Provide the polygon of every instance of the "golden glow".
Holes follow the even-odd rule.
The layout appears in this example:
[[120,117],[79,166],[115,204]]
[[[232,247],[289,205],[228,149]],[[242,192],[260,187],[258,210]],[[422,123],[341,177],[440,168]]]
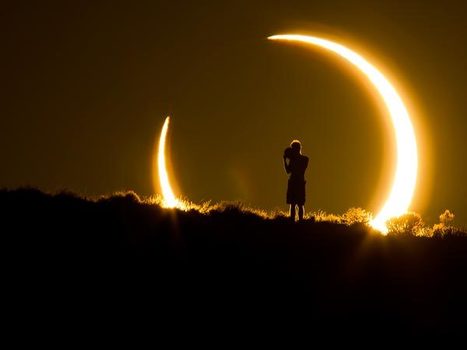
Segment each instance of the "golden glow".
[[380,230],[383,234],[387,233],[387,228],[385,223],[389,218],[402,215],[407,212],[411,202],[415,188],[417,175],[418,161],[416,140],[414,130],[407,110],[401,98],[395,89],[389,81],[379,70],[360,55],[348,48],[342,45],[332,41],[313,36],[297,35],[276,35],[268,37],[271,40],[279,40],[300,42],[317,46],[328,50],[340,56],[356,67],[359,71],[363,73],[377,90],[388,110],[394,130],[397,150],[397,164],[391,191],[380,211],[371,223],[374,228]]
[[159,140],[158,153],[157,160],[159,180],[159,184],[162,192],[163,198],[163,206],[169,208],[174,208],[180,206],[180,202],[175,196],[173,192],[172,188],[170,184],[166,165],[165,152],[166,137],[167,135],[169,125],[170,117],[168,116],[165,120],[164,124],[162,128]]

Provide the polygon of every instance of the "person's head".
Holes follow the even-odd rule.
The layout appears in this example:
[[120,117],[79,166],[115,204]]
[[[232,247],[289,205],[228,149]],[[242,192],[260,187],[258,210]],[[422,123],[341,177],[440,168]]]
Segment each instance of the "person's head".
[[301,144],[299,140],[293,140],[290,145],[291,148],[295,154],[300,154],[301,152]]

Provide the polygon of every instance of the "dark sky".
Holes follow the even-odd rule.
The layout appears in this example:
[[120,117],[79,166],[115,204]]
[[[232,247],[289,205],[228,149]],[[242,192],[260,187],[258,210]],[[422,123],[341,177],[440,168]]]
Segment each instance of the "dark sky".
[[286,177],[282,168],[282,151],[292,139],[299,138],[309,159],[307,209],[340,213],[355,205],[376,211],[389,190],[392,167],[392,141],[385,114],[368,86],[334,57],[323,52],[265,40],[268,35],[289,32],[320,34],[339,39],[364,53],[396,82],[413,116],[419,140],[421,162],[418,185],[413,207],[432,223],[446,207],[455,212],[458,225],[467,225],[466,155],[467,147],[467,21],[463,1],[291,1],[155,1],[46,1],[3,4],[0,10],[1,76],[0,131],[1,187],[30,185],[49,190],[69,189],[89,196],[130,189],[144,195],[153,193],[151,167],[155,141],[167,113],[173,116],[170,140],[174,168],[182,194],[193,200],[241,200],[256,207],[285,209]]

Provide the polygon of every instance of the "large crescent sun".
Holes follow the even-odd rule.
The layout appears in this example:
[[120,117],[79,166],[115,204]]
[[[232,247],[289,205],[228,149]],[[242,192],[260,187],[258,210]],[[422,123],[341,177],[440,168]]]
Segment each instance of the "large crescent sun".
[[351,64],[361,72],[369,80],[381,97],[389,113],[395,134],[397,153],[397,164],[391,191],[382,208],[371,223],[373,227],[379,230],[383,233],[387,233],[386,221],[390,218],[404,214],[409,208],[414,192],[416,183],[418,163],[417,148],[415,133],[408,111],[396,90],[390,82],[377,68],[356,52],[341,44],[325,39],[313,36],[287,34],[270,36],[268,39],[273,40],[300,42],[328,50],[336,54]]
[[[383,233],[387,233],[386,221],[392,217],[399,216],[407,212],[413,196],[416,183],[418,163],[417,147],[414,129],[408,112],[401,98],[391,83],[377,68],[356,52],[343,45],[333,41],[313,36],[285,34],[271,36],[267,39],[274,40],[300,42],[315,46],[331,51],[347,61],[360,71],[369,80],[381,97],[389,113],[395,134],[397,153],[397,164],[391,191],[382,208],[370,224]],[[163,194],[164,202],[167,207],[177,207],[180,203],[175,196],[171,187],[168,177],[165,160],[165,144],[169,121],[169,117],[167,117],[160,135],[158,153],[158,163],[159,184]]]

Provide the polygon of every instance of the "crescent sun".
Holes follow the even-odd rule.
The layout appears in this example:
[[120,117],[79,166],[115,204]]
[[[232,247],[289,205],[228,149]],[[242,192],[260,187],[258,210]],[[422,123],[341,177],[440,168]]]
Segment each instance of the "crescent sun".
[[387,233],[386,221],[392,217],[400,216],[408,211],[415,189],[418,165],[417,144],[414,129],[407,109],[402,99],[391,83],[377,68],[356,52],[343,45],[333,41],[313,36],[287,34],[285,35],[276,35],[268,37],[269,40],[275,40],[299,42],[329,50],[345,60],[356,68],[369,80],[381,97],[388,111],[395,135],[397,156],[397,162],[391,191],[380,211],[372,221],[370,225],[383,233]]
[[169,126],[170,121],[170,117],[167,116],[163,125],[160,135],[158,143],[157,161],[154,162],[154,168],[158,167],[157,168],[159,184],[162,194],[163,200],[162,205],[167,208],[173,208],[181,206],[181,202],[175,196],[170,183],[167,169],[165,151],[167,134]]

